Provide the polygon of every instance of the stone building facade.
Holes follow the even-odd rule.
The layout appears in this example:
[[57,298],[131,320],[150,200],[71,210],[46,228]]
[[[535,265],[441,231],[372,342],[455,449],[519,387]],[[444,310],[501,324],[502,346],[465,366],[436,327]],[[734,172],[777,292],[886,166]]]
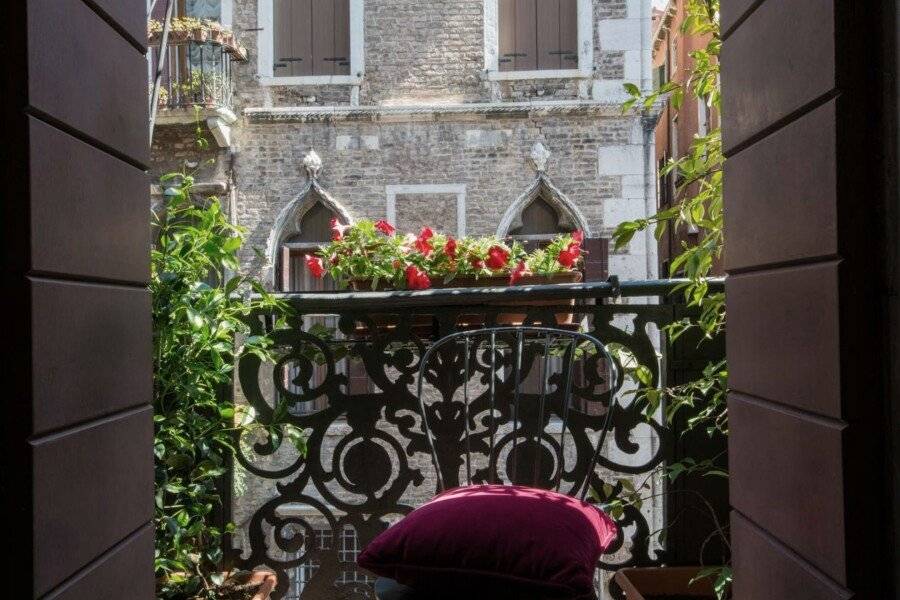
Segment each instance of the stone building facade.
[[[584,229],[591,237],[607,237],[617,223],[655,210],[654,116],[620,111],[624,83],[650,86],[650,6],[646,0],[570,0],[578,17],[578,56],[569,69],[499,71],[504,0],[343,0],[349,4],[350,76],[275,77],[272,73],[275,4],[286,0],[187,1],[187,7],[209,16],[218,8],[221,21],[232,26],[251,58],[233,66],[234,93],[231,110],[236,117],[224,148],[214,143],[207,154],[219,156],[215,167],[200,166],[202,188],[227,196],[234,220],[250,229],[250,244],[265,251],[266,260],[247,250],[244,266],[274,287],[287,286],[279,277],[280,245],[301,227],[296,221],[322,200],[343,220],[395,218],[401,227],[416,227],[427,214],[433,227],[455,233],[506,235],[529,203],[540,196],[558,213],[559,220]],[[160,173],[198,159],[191,124],[168,125],[162,116],[154,138],[154,169]],[[656,276],[656,244],[646,236],[637,236],[626,250],[610,256],[609,272],[625,279]],[[322,160],[313,188],[302,159],[313,150]],[[549,154],[539,171],[529,157],[536,144]]]

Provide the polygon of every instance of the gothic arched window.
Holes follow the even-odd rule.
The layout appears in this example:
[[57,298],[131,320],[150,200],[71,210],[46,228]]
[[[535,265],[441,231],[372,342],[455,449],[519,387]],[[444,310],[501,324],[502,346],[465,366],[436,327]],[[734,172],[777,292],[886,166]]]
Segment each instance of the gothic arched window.
[[520,241],[530,250],[545,245],[554,238],[561,233],[569,233],[575,230],[573,226],[560,226],[560,219],[556,210],[542,196],[538,196],[521,212],[521,224],[508,232],[509,237]]
[[329,277],[318,279],[312,276],[306,267],[304,259],[306,254],[314,254],[321,245],[328,243],[331,239],[331,219],[338,218],[336,214],[320,202],[316,203],[300,217],[295,229],[295,233],[289,235],[282,241],[279,259],[277,284],[280,291],[290,292],[311,291],[322,291],[334,289],[334,281]]

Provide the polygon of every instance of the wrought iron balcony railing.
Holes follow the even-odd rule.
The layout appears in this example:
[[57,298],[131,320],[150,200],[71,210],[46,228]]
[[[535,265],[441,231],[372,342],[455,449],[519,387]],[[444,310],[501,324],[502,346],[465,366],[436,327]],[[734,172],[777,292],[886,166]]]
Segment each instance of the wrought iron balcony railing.
[[156,73],[161,52],[165,52],[158,104],[159,114],[163,115],[165,110],[202,108],[211,109],[230,109],[232,105],[233,87],[232,72],[233,62],[246,61],[246,54],[242,49],[224,40],[189,36],[190,32],[173,32],[165,48],[161,48],[158,42],[152,48],[152,72]]
[[[456,330],[517,322],[581,329],[604,341],[624,368],[634,360],[646,366],[659,386],[682,380],[710,355],[698,356],[694,342],[674,350],[660,332],[664,326],[686,315],[673,292],[677,281],[635,281],[514,287],[396,292],[284,294],[293,311],[285,327],[274,328],[272,315],[254,315],[251,320],[256,333],[271,332],[279,360],[266,365],[253,355],[241,359],[235,388],[236,402],[249,404],[263,422],[283,417],[308,434],[308,451],[304,458],[290,445],[265,436],[241,440],[230,506],[236,527],[233,558],[244,567],[269,566],[280,575],[275,598],[303,600],[342,598],[372,598],[370,577],[355,566],[356,555],[370,539],[434,494],[437,482],[419,417],[415,382],[421,357],[433,341]],[[603,503],[622,488],[621,480],[643,481],[679,449],[676,437],[660,421],[648,421],[629,393],[637,384],[626,374],[613,384],[617,400],[612,429],[598,467],[590,475],[593,502]],[[677,536],[670,536],[662,547],[654,544],[651,533],[665,527],[668,518],[664,495],[657,495],[640,509],[631,507],[621,516],[621,536],[598,565],[597,585],[603,597],[608,597],[610,573],[623,566],[648,565],[672,559],[671,544],[678,544]],[[593,435],[606,411],[588,399],[583,403],[580,435]],[[591,457],[576,452],[564,458],[565,477],[584,476]],[[460,381],[443,377],[438,397],[453,405]],[[465,412],[448,407],[441,415],[459,420]],[[663,489],[666,483],[662,476],[650,478],[655,491]],[[445,449],[461,444],[460,437],[437,445]],[[278,405],[288,407],[286,415],[275,415]],[[443,423],[441,432],[454,431],[452,424]],[[443,473],[451,486],[456,473]]]

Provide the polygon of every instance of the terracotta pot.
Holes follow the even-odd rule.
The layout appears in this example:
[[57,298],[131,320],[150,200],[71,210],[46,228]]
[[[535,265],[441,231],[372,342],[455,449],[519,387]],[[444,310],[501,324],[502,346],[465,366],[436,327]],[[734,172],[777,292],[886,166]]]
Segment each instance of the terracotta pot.
[[[509,274],[477,277],[471,276],[460,276],[445,284],[442,280],[433,282],[433,289],[485,287],[509,287]],[[568,283],[579,283],[582,279],[582,273],[578,271],[570,271],[548,275],[526,275],[516,282],[515,286],[525,286]],[[487,301],[487,305],[514,306],[557,306],[563,304],[575,305],[575,300],[507,300]],[[526,317],[526,313],[499,313],[496,319],[497,325],[521,325]],[[371,280],[359,279],[349,282],[353,291],[372,291]],[[485,318],[483,314],[466,315],[465,326],[476,326],[484,324]],[[416,315],[413,320],[413,326],[418,327],[431,326],[432,318],[428,315]],[[556,314],[557,324],[572,324],[574,319],[573,312]],[[372,321],[379,327],[390,326],[393,319],[375,316]],[[393,289],[387,282],[380,282],[375,291],[385,291]]]
[[[582,279],[582,273],[578,271],[570,271],[553,274],[549,276],[543,275],[528,275],[521,278],[514,286],[527,286],[570,283],[579,283]],[[493,301],[487,303],[490,305],[523,306],[557,306],[562,304],[575,305],[575,299],[565,300],[521,300]],[[497,317],[497,323],[501,325],[521,325],[526,317],[527,313],[500,313]],[[508,276],[494,276],[496,277],[481,278],[475,284],[465,287],[491,287],[508,285]],[[557,323],[561,325],[572,324],[575,316],[572,312],[556,314]],[[553,323],[543,324],[552,327]]]
[[247,584],[255,585],[259,583],[259,588],[251,600],[268,600],[277,583],[277,577],[274,572],[266,570],[253,570]]
[[191,35],[194,41],[201,42],[206,42],[209,37],[209,30],[204,27],[196,27],[191,30]]
[[702,567],[650,567],[646,568],[629,568],[618,570],[614,578],[625,594],[626,600],[653,600],[660,598],[676,600],[681,598],[703,600],[716,598],[712,585],[712,580],[708,578],[696,581],[691,586],[690,581],[696,576]]

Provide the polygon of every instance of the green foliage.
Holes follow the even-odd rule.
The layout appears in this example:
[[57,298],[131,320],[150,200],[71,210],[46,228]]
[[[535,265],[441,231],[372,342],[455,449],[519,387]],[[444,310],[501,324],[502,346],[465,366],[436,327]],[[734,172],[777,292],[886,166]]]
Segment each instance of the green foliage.
[[[233,526],[220,527],[221,486],[238,432],[251,428],[264,428],[270,435],[285,436],[302,452],[305,448],[302,435],[291,427],[257,423],[250,412],[234,405],[223,392],[230,387],[234,360],[247,353],[271,360],[269,338],[250,335],[244,319],[253,310],[281,311],[286,308],[254,280],[234,273],[238,268],[237,254],[244,240],[244,230],[230,223],[214,197],[198,207],[189,196],[193,178],[186,174],[171,174],[162,179],[168,187],[164,209],[152,217],[158,237],[151,253],[151,283],[154,342],[155,504],[157,597],[165,599],[216,598],[215,588],[222,583],[222,538]],[[242,346],[235,345],[238,337],[245,337]]]
[[[724,161],[720,128],[715,128],[705,135],[693,138],[687,154],[670,160],[661,173],[676,176],[677,194],[674,204],[649,217],[620,224],[612,235],[616,249],[626,246],[636,233],[652,229],[658,239],[668,230],[691,229],[700,233],[695,243],[682,245],[680,253],[671,260],[669,276],[685,277],[688,281],[677,289],[689,306],[696,309],[698,317],[680,321],[665,328],[672,342],[689,330],[699,331],[702,339],[710,339],[722,333],[726,319],[725,294],[709,292],[708,278],[725,250],[722,178]],[[706,46],[690,53],[692,65],[684,82],[671,81],[646,94],[632,84],[624,86],[630,98],[622,105],[625,111],[639,107],[647,110],[656,107],[665,98],[676,112],[682,105],[686,96],[693,96],[717,112],[721,110],[718,59],[721,47],[719,24],[719,0],[686,0],[686,16],[682,28],[684,35],[706,37]],[[699,378],[685,384],[660,389],[653,387],[649,369],[636,363],[626,366],[626,372],[640,385],[635,397],[649,417],[661,410],[667,423],[672,424],[680,411],[690,410],[687,429],[701,428],[710,436],[727,435],[727,364],[723,361],[708,364]],[[688,458],[664,468],[663,474],[672,480],[686,473],[717,477],[728,476],[715,459],[699,460]],[[627,506],[639,507],[648,498],[644,486],[622,485],[604,491],[612,513],[622,514]],[[705,568],[697,578],[712,577],[718,598],[728,597],[732,574],[728,566]],[[727,528],[719,524],[712,507],[708,505],[713,523],[713,536],[719,536],[728,545]]]
[[327,272],[341,288],[354,281],[368,281],[374,290],[381,284],[397,289],[418,289],[410,285],[408,270],[413,267],[428,279],[418,283],[421,290],[437,280],[447,284],[459,276],[485,277],[499,274],[509,276],[513,282],[523,275],[547,275],[574,270],[581,256],[582,232],[560,235],[543,248],[527,253],[520,242],[508,243],[493,236],[454,238],[426,227],[416,234],[397,234],[388,222],[363,220],[350,227],[332,221],[333,240],[320,248],[315,257],[307,257],[307,266],[318,277]]

